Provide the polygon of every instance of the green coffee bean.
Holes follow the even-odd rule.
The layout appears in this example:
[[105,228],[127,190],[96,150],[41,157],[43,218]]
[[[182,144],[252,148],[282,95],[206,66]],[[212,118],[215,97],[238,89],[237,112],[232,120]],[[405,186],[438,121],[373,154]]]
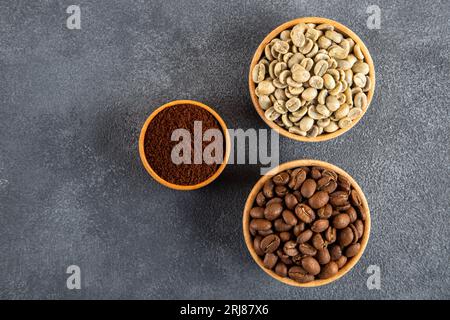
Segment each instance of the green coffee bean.
[[300,130],[304,131],[305,132],[309,131],[312,127],[314,123],[314,120],[308,116],[304,116],[300,121],[299,126]]
[[307,136],[310,137],[314,137],[318,136],[319,132],[319,127],[317,125],[313,125],[311,129],[307,132]]
[[357,44],[355,44],[353,48],[353,52],[356,58],[360,60],[363,60],[364,58],[364,56],[359,45]]
[[345,117],[341,119],[340,119],[338,123],[338,126],[343,129],[345,129],[351,126],[352,122],[352,121],[349,117]]
[[336,84],[335,80],[332,75],[328,74],[324,74],[323,77],[324,86],[325,88],[330,90],[335,88]]
[[340,104],[337,97],[335,96],[328,96],[326,99],[326,105],[328,109],[332,112],[337,111],[340,105]]
[[293,126],[293,124],[289,119],[287,114],[283,114],[281,117],[282,122],[285,126],[286,127],[288,128]]
[[272,103],[270,99],[267,95],[266,95],[259,97],[259,99],[258,100],[260,105],[263,110],[267,110],[272,104]]
[[317,124],[318,126],[323,128],[328,126],[330,124],[331,120],[329,118],[325,118],[323,119],[319,119],[317,122]]
[[367,96],[362,92],[358,93],[354,96],[354,103],[355,107],[360,108],[364,111],[366,110],[368,101],[367,100]]
[[318,76],[312,76],[309,80],[309,82],[308,82],[311,87],[318,89],[322,89],[324,84],[322,77]]
[[265,111],[265,117],[269,120],[273,121],[279,118],[281,115],[280,113],[276,112],[274,108],[272,107],[271,107]]
[[292,98],[287,101],[286,102],[286,107],[289,112],[294,112],[299,110],[301,106],[301,102],[299,98]]
[[322,104],[320,104],[316,106],[316,111],[322,115],[328,118],[331,114],[331,111],[324,105]]
[[353,65],[352,70],[355,73],[361,73],[365,75],[367,75],[369,72],[369,66],[367,63],[360,61],[358,61]]
[[252,75],[253,80],[255,83],[259,83],[265,79],[265,74],[266,72],[265,65],[261,63],[257,63],[259,64],[256,64],[253,70]]
[[338,124],[336,122],[332,121],[331,121],[329,125],[325,127],[324,126],[324,131],[328,133],[331,133],[337,131],[339,128]]
[[337,32],[333,30],[327,30],[325,33],[325,37],[326,37],[331,40],[337,43],[339,43],[343,40],[343,36],[342,34]]
[[300,129],[300,128],[296,126],[293,126],[291,127],[287,130],[291,133],[298,134],[296,135],[306,136],[307,132]]
[[359,87],[364,88],[366,84],[366,76],[364,74],[360,73],[356,73],[353,77],[353,81],[355,85]]
[[273,105],[274,110],[278,113],[281,114],[286,114],[288,111],[285,105],[285,101],[281,100],[277,100]]
[[347,116],[350,120],[354,120],[358,118],[363,114],[363,110],[360,108],[355,107],[355,108],[350,109],[350,110]]

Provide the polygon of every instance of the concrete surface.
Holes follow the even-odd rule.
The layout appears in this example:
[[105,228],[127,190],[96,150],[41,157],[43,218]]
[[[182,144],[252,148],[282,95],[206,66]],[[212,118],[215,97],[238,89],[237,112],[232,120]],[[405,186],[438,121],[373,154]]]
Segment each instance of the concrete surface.
[[[0,298],[38,298],[161,298],[330,299],[450,299],[449,238],[450,181],[449,176],[449,141],[450,7],[447,1],[191,1],[8,1],[0,3]],[[159,105],[173,99],[186,98],[196,99],[216,108],[231,128],[266,128],[252,107],[247,88],[247,68],[256,47],[266,34],[279,24],[296,17],[313,15],[329,17],[349,26],[365,41],[376,63],[377,83],[375,98],[363,120],[349,132],[333,141],[309,144],[280,139],[281,162],[301,158],[316,158],[334,163],[351,173],[366,193],[372,211],[373,227],[369,245],[360,263],[346,276],[333,284],[315,289],[292,288],[276,282],[259,269],[246,250],[241,232],[241,215],[246,196],[259,175],[259,165],[230,165],[215,183],[201,190],[183,193],[164,188],[151,179],[140,164],[137,148],[139,130],[146,117]],[[72,264],[80,266],[82,274],[82,290],[66,289],[66,267]],[[68,30],[65,25],[68,15],[65,11],[70,4],[81,5],[81,30]],[[381,30],[368,30],[366,7],[376,3],[381,9]],[[371,264],[381,267],[381,290],[368,290],[366,270]]]

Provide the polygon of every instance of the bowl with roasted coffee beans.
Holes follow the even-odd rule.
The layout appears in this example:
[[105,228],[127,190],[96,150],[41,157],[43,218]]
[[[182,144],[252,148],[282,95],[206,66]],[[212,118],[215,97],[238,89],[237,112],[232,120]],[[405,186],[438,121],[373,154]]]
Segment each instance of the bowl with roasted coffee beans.
[[316,17],[305,17],[286,22],[269,33],[256,50],[250,65],[249,76],[249,90],[254,107],[266,124],[281,134],[295,140],[307,142],[325,141],[339,136],[352,128],[364,115],[374,95],[375,81],[375,73],[373,61],[367,48],[360,38],[348,28],[333,20]]
[[152,112],[143,125],[139,140],[139,152],[142,163],[147,172],[158,182],[167,187],[178,190],[194,190],[204,187],[216,179],[224,169],[229,159],[231,142],[226,124],[217,112],[205,104],[191,100],[176,100],[163,105]]
[[286,284],[302,287],[314,287],[324,285],[337,280],[353,268],[361,257],[368,242],[371,222],[368,204],[364,194],[354,179],[343,170],[329,163],[317,160],[298,160],[285,163],[270,171],[257,182],[251,191],[246,202],[243,214],[243,233],[248,250],[255,261],[267,274]]

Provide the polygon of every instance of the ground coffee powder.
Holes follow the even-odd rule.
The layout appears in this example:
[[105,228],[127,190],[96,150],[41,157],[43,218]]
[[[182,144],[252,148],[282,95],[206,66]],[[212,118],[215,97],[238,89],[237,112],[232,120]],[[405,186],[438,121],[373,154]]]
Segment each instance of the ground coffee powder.
[[[145,152],[147,160],[154,171],[163,179],[169,182],[179,185],[194,185],[203,182],[213,175],[218,169],[221,164],[207,164],[203,162],[200,164],[194,164],[194,152],[191,153],[191,164],[174,164],[171,158],[172,148],[180,142],[170,140],[174,130],[182,128],[187,130],[191,133],[192,139],[192,151],[194,147],[194,121],[202,121],[202,134],[207,130],[213,128],[223,132],[219,123],[211,113],[200,107],[188,104],[183,104],[170,107],[165,109],[158,113],[148,126],[144,143]],[[202,142],[202,151],[211,141]]]

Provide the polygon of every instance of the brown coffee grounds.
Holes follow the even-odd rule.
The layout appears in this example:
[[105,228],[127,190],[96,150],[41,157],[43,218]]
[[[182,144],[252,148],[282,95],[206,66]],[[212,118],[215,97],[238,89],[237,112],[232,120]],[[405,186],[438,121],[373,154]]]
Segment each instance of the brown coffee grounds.
[[[158,113],[149,124],[146,134],[144,144],[145,152],[147,160],[154,171],[163,179],[169,182],[179,185],[194,185],[203,182],[213,175],[218,169],[221,164],[194,164],[194,121],[202,121],[202,134],[207,130],[212,128],[222,130],[220,125],[213,115],[203,108],[193,105],[186,104],[184,105],[178,105],[167,108]],[[171,140],[172,131],[181,128],[187,129],[191,134],[191,143],[192,147],[191,158],[191,164],[173,164],[171,157],[172,148],[180,142]],[[204,149],[211,141],[202,142],[202,153]]]

